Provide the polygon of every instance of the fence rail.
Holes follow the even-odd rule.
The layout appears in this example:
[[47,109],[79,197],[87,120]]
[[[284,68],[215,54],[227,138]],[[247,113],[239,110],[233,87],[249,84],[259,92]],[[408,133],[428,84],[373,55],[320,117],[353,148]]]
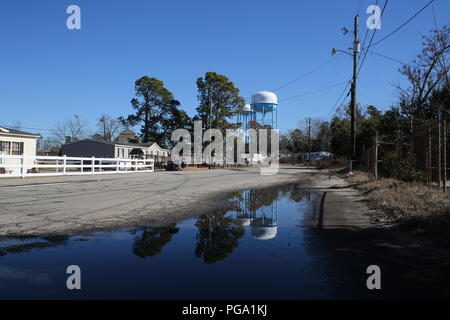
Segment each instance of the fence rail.
[[11,177],[45,176],[66,175],[110,174],[115,173],[148,172],[154,172],[154,159],[132,159],[110,158],[80,157],[52,156],[24,156],[0,155],[0,178]]

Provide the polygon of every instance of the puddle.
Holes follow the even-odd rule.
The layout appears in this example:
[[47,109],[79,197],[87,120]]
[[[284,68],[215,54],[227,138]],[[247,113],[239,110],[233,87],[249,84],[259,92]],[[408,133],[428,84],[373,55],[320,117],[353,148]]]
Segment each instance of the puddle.
[[[115,298],[140,299],[300,299],[334,298],[334,294],[331,290],[324,271],[315,263],[310,239],[304,238],[308,227],[302,227],[302,222],[308,217],[317,194],[308,192],[295,185],[286,185],[280,187],[245,191],[229,194],[233,209],[226,211],[218,211],[171,225],[103,232],[67,238],[43,238],[6,240],[0,242],[0,298],[106,299]],[[79,265],[82,273],[82,290],[67,290],[66,285],[66,268],[70,265]]]

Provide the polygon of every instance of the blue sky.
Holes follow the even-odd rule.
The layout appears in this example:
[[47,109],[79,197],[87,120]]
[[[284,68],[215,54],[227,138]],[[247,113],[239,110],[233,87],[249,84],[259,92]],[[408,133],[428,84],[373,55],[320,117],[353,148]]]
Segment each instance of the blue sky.
[[[351,34],[342,35],[340,29],[344,26],[351,30],[354,14],[360,13],[360,33],[362,39],[366,31],[367,7],[377,0],[315,1],[291,0],[229,0],[225,1],[197,0],[158,1],[148,0],[109,1],[91,0],[55,0],[25,1],[1,1],[0,8],[0,124],[8,125],[20,122],[22,129],[48,135],[57,122],[78,114],[95,128],[96,119],[104,113],[115,117],[132,113],[130,101],[134,93],[134,81],[144,75],[159,78],[181,103],[183,108],[192,116],[197,105],[195,80],[209,70],[229,76],[247,100],[253,92],[260,90],[273,90],[310,71],[332,58],[330,52],[332,48],[346,49],[352,41]],[[350,79],[352,64],[350,57],[340,53],[333,61],[317,72],[277,91],[280,102],[279,113],[279,128],[283,131],[297,126],[299,121],[306,117],[327,117],[345,85],[282,102],[286,98],[332,86]],[[364,105],[373,104],[383,110],[397,100],[393,83],[400,83],[404,80],[398,72],[399,64],[369,53],[360,75],[358,101]],[[409,63],[420,50],[421,36],[434,27],[431,5],[403,29],[373,48],[377,52]],[[390,0],[374,41],[388,34],[425,5],[429,0]],[[66,25],[66,9],[71,3],[81,7],[81,30],[67,30]],[[438,25],[450,22],[450,0],[436,0],[434,4]],[[384,5],[384,0],[379,0],[380,5]]]

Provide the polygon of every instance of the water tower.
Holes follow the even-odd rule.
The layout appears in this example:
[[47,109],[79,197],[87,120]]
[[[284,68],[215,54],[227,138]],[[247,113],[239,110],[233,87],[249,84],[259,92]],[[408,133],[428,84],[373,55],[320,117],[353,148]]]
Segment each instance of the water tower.
[[264,126],[269,126],[273,129],[278,129],[277,121],[277,117],[278,101],[276,94],[266,91],[260,91],[253,94],[252,99],[251,107],[255,114],[255,121]]
[[237,121],[238,123],[242,123],[242,125],[241,129],[245,131],[248,129],[249,129],[249,125],[250,121],[255,121],[256,119],[256,113],[254,112],[249,104],[246,104],[243,109],[243,111],[238,114],[237,117]]

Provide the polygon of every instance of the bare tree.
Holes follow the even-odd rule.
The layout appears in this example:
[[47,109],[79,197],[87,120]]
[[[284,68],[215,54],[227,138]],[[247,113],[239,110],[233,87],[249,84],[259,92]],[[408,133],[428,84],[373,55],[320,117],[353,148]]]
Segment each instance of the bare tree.
[[17,130],[21,130],[21,122],[17,120],[16,119],[13,123],[11,128]]
[[55,149],[60,147],[60,144],[55,138],[51,137],[48,137],[44,138],[38,139],[38,144],[37,146],[38,150],[50,150]]
[[414,117],[428,113],[428,118],[433,111],[430,107],[429,100],[433,92],[445,88],[450,91],[450,84],[448,70],[450,47],[450,25],[446,25],[441,29],[432,30],[431,34],[423,37],[423,47],[422,51],[413,61],[410,65],[404,65],[400,71],[404,75],[409,79],[409,85],[407,88],[397,87],[400,93],[400,99],[403,111],[410,119],[410,150],[412,150],[414,123]]
[[113,118],[109,116],[104,114],[98,120],[97,127],[98,125],[98,135],[103,139],[108,141],[112,141],[117,134],[122,125],[121,121],[119,119]]
[[74,115],[73,119],[68,119],[62,122],[58,123],[53,131],[53,137],[58,143],[63,144],[73,142],[83,138],[87,136],[88,132],[88,123],[82,120],[79,115]]
[[310,124],[309,122],[309,118],[306,118],[300,121],[299,120],[298,126],[305,136],[308,136],[309,130],[309,126],[311,126],[310,131],[311,135],[311,139],[315,139],[320,130],[321,127],[325,121],[323,119],[319,118],[310,118]]

